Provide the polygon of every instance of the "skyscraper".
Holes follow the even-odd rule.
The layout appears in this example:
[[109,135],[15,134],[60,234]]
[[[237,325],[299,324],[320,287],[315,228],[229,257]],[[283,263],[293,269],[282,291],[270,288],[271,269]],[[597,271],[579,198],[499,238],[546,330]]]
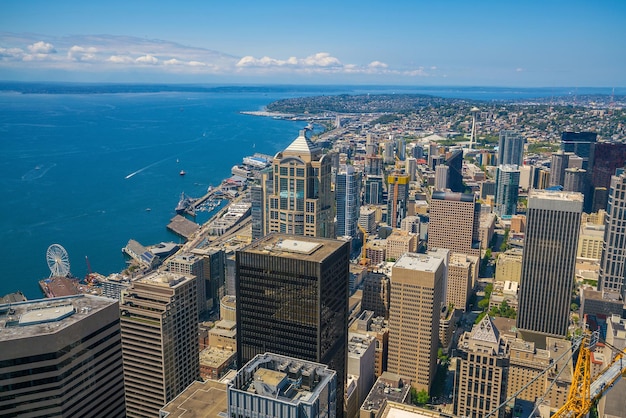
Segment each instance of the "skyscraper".
[[388,191],[387,214],[387,224],[394,228],[400,228],[402,220],[406,217],[409,194],[409,184],[410,178],[407,174],[401,173],[395,173],[388,176]]
[[516,215],[517,205],[519,191],[520,171],[517,165],[498,165],[496,173],[496,187],[494,201],[495,199],[495,209],[494,211],[499,217]]
[[473,194],[469,194],[435,191],[431,197],[429,213],[430,217],[428,228],[428,249],[445,248],[457,253],[480,256],[479,228],[480,224],[480,205]]
[[410,378],[414,387],[418,390],[430,390],[436,371],[440,309],[444,299],[445,263],[443,257],[405,252],[392,267],[391,284],[391,302],[389,322],[389,350],[387,371]]
[[460,149],[455,149],[450,151],[446,155],[445,164],[449,167],[448,174],[447,186],[451,191],[460,193],[464,192],[465,187],[463,183],[463,151]]
[[572,153],[582,158],[583,160],[582,168],[587,170],[589,162],[592,157],[593,147],[597,140],[597,133],[593,132],[573,132],[567,131],[562,133],[561,146],[561,150],[565,152]]
[[520,133],[508,130],[500,131],[498,154],[498,165],[514,165],[521,166],[523,162],[524,144],[525,139]]
[[117,300],[85,295],[79,295],[0,305],[0,417],[37,416],[125,417],[124,395],[124,379],[122,371],[122,346],[120,338],[119,308]]
[[126,389],[126,405],[128,417],[158,416],[160,408],[175,397],[200,376],[197,316],[197,299],[196,278],[167,272],[153,272],[133,282],[132,286],[123,293],[120,305],[124,378]]
[[361,199],[361,173],[356,171],[352,165],[341,165],[339,171],[336,176],[336,184],[335,189],[337,224],[336,228],[337,236],[343,236],[356,237],[358,230],[357,226]]
[[253,243],[236,254],[237,352],[238,364],[243,365],[259,354],[270,352],[325,364],[337,372],[337,399],[343,399],[343,389],[346,377],[349,261],[350,252],[349,243],[344,241],[279,234],[271,234]]
[[551,161],[549,183],[549,187],[563,186],[564,180],[565,171],[568,167],[568,163],[570,154],[561,151],[552,154]]
[[616,175],[612,176],[608,200],[607,211],[605,221],[605,231],[598,286],[598,290],[605,290],[620,293],[623,301],[626,294],[626,288],[625,284],[626,278],[626,172],[624,168],[617,170]]
[[577,168],[568,168],[565,170],[564,177],[563,190],[569,192],[574,192],[585,193],[585,181],[587,173],[586,170],[581,169]]
[[574,279],[576,255],[583,201],[583,196],[579,193],[554,192],[542,190],[530,190],[528,198],[527,223],[519,296],[519,310],[517,320],[518,328],[547,336],[566,337],[568,328],[571,293]]
[[302,130],[297,138],[283,151],[275,155],[273,162],[273,187],[267,199],[269,204],[265,209],[264,215],[268,223],[267,233],[276,232],[308,236],[335,238],[334,223],[334,199],[331,189],[331,162],[327,155],[322,154],[322,149],[310,141]]
[[364,202],[366,204],[378,205],[383,204],[383,186],[384,182],[382,176],[374,175],[368,175],[366,179],[365,185]]

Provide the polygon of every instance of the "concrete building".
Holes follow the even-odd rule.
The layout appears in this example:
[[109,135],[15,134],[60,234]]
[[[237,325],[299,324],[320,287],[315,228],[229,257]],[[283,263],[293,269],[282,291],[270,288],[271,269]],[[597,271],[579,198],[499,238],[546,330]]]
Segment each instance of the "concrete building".
[[363,285],[362,310],[374,312],[374,316],[381,316],[387,319],[389,318],[390,294],[390,280],[385,274],[371,272],[364,278]]
[[317,237],[335,238],[334,223],[334,198],[331,188],[331,160],[327,155],[323,154],[321,148],[309,140],[303,130],[297,138],[283,151],[276,154],[273,161],[273,191],[268,197],[269,206],[264,217],[269,220],[267,233],[275,232]]
[[222,297],[220,304],[220,319],[232,321],[236,322],[236,298],[233,294]]
[[518,166],[514,165],[498,165],[496,172],[496,189],[494,199],[495,204],[494,211],[499,217],[508,217],[516,214],[518,197],[519,195],[519,182],[520,172]]
[[563,186],[564,182],[565,171],[568,167],[570,154],[572,153],[564,153],[562,150],[552,154],[550,169],[549,183],[549,187]]
[[337,173],[335,183],[336,209],[336,215],[337,219],[336,232],[337,236],[348,236],[354,238],[358,237],[358,230],[357,225],[359,217],[359,212],[361,200],[361,173],[355,170],[353,166],[349,165],[342,165]]
[[370,265],[377,265],[386,261],[387,260],[386,253],[386,239],[374,239],[366,243],[366,256],[370,261]]
[[448,181],[449,167],[445,165],[438,165],[435,169],[435,181],[434,186],[435,190],[444,190],[448,188]]
[[[587,171],[579,168],[573,168],[569,167],[565,170],[564,177],[563,190],[569,192],[574,192],[585,193],[585,186]],[[571,163],[572,158],[570,158]]]
[[[624,395],[626,392],[626,379],[620,378],[614,385],[598,402],[598,408],[599,416],[609,418],[617,418],[624,415]],[[611,347],[621,350],[626,350],[626,320],[619,315],[611,315],[607,320],[606,342],[611,345],[605,345],[604,352],[604,357],[608,363],[608,360],[614,358],[615,354]],[[609,364],[602,364],[606,366]]]
[[476,256],[470,256],[458,253],[451,254],[448,266],[448,272],[446,284],[446,304],[465,312],[465,310],[475,282],[477,278],[479,258]]
[[480,222],[480,205],[473,194],[469,194],[435,191],[432,195],[430,206],[430,219],[428,229],[428,248],[445,248],[455,252],[476,256],[480,256],[479,228]]
[[189,386],[175,398],[162,408],[158,416],[160,418],[188,418],[192,417],[203,418],[223,418],[227,415],[228,409],[226,387],[226,383],[208,380],[204,382],[196,381]]
[[[268,351],[299,359],[326,364],[337,373],[337,399],[343,400],[346,374],[349,264],[350,255],[349,242],[337,240],[279,234],[272,234],[237,252],[237,275],[236,292],[238,337],[237,342],[238,365],[245,364],[257,355]],[[337,416],[342,416],[340,401]]]
[[304,416],[313,418],[336,417],[335,411],[343,406],[343,399],[337,396],[339,383],[335,372],[322,364],[271,353],[265,353],[256,356],[245,364],[241,368],[227,386],[228,408],[228,416],[233,417],[249,418],[262,416],[266,418],[298,418]]
[[398,259],[392,268],[391,284],[390,333],[389,340],[388,371],[410,378],[413,385],[418,391],[424,389],[429,392],[435,375],[439,334],[440,311],[445,295],[445,260],[441,257],[421,254],[407,253]]
[[602,225],[586,222],[581,224],[577,253],[577,258],[591,259],[601,261],[603,244],[604,241],[605,225],[601,224]]
[[[479,323],[473,326],[472,330],[463,334],[459,340],[458,351],[460,358],[458,369],[456,415],[471,417],[480,417],[485,416],[498,406],[505,400],[508,363],[508,344],[506,339],[501,337],[499,330],[495,327],[490,317],[486,315]],[[503,408],[494,416],[501,417],[507,416]]]
[[235,321],[226,320],[222,320],[215,323],[215,326],[208,331],[209,346],[232,351],[235,351],[237,344],[237,329]]
[[149,274],[133,282],[132,286],[123,293],[120,304],[123,365],[126,390],[126,411],[129,418],[135,417],[156,416],[161,408],[179,394],[190,384],[199,378],[199,351],[197,315],[197,299],[196,278],[173,273],[156,271]]
[[499,281],[501,282],[508,281],[520,283],[521,277],[522,265],[523,251],[520,249],[510,249],[503,253],[498,254],[496,265],[495,277],[495,281]]
[[200,351],[199,356],[200,378],[207,380],[207,379],[216,381],[221,378],[234,366],[236,358],[236,353],[231,350],[211,346]]
[[406,377],[389,372],[384,372],[376,381],[369,394],[361,406],[359,413],[359,418],[377,418],[384,410],[388,403],[393,402],[400,404],[406,404],[410,402],[410,398],[411,380]]
[[615,175],[611,177],[611,184],[610,188],[606,214],[604,243],[602,257],[600,265],[600,272],[598,286],[599,290],[611,291],[621,294],[622,300],[626,299],[626,287],[625,285],[626,275],[626,169],[619,169]]
[[383,196],[384,184],[383,175],[367,175],[365,183],[364,203],[370,205],[380,205],[384,204]]
[[521,166],[523,161],[524,147],[525,138],[520,133],[509,130],[500,131],[498,153],[498,165],[514,165]]
[[583,196],[578,193],[553,192],[541,190],[532,190],[528,197],[527,228],[522,265],[521,282],[519,295],[519,310],[517,318],[518,328],[542,335],[560,337],[566,337],[569,323],[570,302],[574,276],[576,256],[583,201]]
[[8,417],[27,416],[46,416],[125,417],[124,388],[118,300],[87,295],[63,297],[37,300],[0,305],[0,415]]
[[394,230],[390,236],[386,240],[386,258],[396,260],[403,254],[407,252],[416,252],[418,239],[416,235],[402,230]]
[[357,404],[361,405],[367,396],[375,381],[375,373],[374,366],[376,350],[376,339],[371,335],[349,332],[348,339],[348,363],[347,371],[348,375],[358,376],[357,387]]
[[497,218],[495,214],[491,213],[484,213],[484,212],[480,214],[479,223],[479,238],[481,249],[485,249],[488,248],[495,232],[495,227]]

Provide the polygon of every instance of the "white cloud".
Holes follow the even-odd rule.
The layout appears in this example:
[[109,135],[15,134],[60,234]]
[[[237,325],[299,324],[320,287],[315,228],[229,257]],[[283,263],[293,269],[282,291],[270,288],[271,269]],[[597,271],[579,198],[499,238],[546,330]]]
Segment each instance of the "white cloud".
[[39,41],[27,46],[27,47],[29,51],[33,54],[43,54],[56,53],[56,51],[53,45],[49,43],[43,41]]
[[22,49],[18,48],[4,48],[0,47],[0,59],[3,60],[20,59],[24,56],[24,52]]
[[388,65],[386,63],[379,61],[374,61],[367,65],[371,69],[384,68],[384,69],[388,68]]
[[328,67],[337,67],[341,66],[341,62],[337,58],[333,57],[329,54],[324,52],[320,52],[305,58],[302,62],[305,66]]
[[96,56],[97,48],[93,47],[82,47],[77,45],[73,45],[68,51],[67,56],[70,60],[77,61],[91,61],[95,60]]
[[183,65],[184,63],[184,62],[174,58],[171,59],[163,61],[163,64],[166,65]]
[[523,72],[524,70],[523,68],[519,68],[519,67],[515,69],[515,72]]
[[121,55],[112,55],[106,60],[109,62],[117,64],[129,64],[134,62],[133,58],[132,57]]
[[150,54],[146,54],[146,55],[136,58],[135,61],[137,63],[144,64],[148,64],[155,65],[159,62],[158,58],[157,58]]
[[189,61],[188,64],[189,66],[194,67],[206,67],[207,65],[206,63],[198,61]]

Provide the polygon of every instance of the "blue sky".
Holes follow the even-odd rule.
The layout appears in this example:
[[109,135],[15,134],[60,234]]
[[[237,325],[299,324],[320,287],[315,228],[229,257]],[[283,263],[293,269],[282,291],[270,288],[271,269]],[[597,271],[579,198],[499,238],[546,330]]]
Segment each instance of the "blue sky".
[[514,86],[518,87],[585,86],[626,87],[626,0],[590,1],[486,1],[325,1],[306,2],[292,1],[146,1],[142,0],[74,1],[3,0],[0,4],[0,80],[47,81],[225,83],[272,83]]

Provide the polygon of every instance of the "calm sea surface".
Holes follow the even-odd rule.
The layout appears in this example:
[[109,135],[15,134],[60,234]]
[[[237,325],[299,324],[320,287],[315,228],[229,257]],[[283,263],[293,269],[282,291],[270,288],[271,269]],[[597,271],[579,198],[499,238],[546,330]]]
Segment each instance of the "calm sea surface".
[[[0,93],[0,194],[0,296],[20,289],[30,299],[42,297],[37,281],[50,275],[46,260],[46,250],[52,243],[59,243],[68,250],[72,274],[82,278],[87,272],[87,256],[93,270],[106,275],[125,268],[121,249],[131,237],[146,245],[180,240],[166,229],[182,191],[191,196],[202,196],[210,185],[218,185],[245,156],[260,152],[273,155],[292,141],[306,124],[245,115],[239,111],[260,110],[273,100],[314,94],[398,92],[422,93],[450,97],[490,100],[553,95],[554,91],[471,88],[355,88],[323,91],[273,89],[264,92],[188,93],[61,94],[34,94]],[[188,173],[183,177],[178,174],[182,169]]]
[[[125,265],[121,249],[131,237],[146,246],[179,238],[165,229],[182,192],[194,196],[202,196],[210,185],[217,185],[230,174],[230,168],[254,152],[273,154],[287,146],[306,124],[239,114],[243,110],[258,110],[277,97],[265,94],[158,93],[154,94],[25,95],[0,93],[0,141],[2,152],[0,163],[0,189],[2,196],[0,207],[0,296],[21,289],[29,299],[42,297],[37,281],[50,275],[45,256],[49,245],[59,243],[68,251],[72,273],[81,278],[87,273],[87,256],[93,270],[106,275],[123,269]],[[182,168],[187,174],[183,177],[178,174]]]

